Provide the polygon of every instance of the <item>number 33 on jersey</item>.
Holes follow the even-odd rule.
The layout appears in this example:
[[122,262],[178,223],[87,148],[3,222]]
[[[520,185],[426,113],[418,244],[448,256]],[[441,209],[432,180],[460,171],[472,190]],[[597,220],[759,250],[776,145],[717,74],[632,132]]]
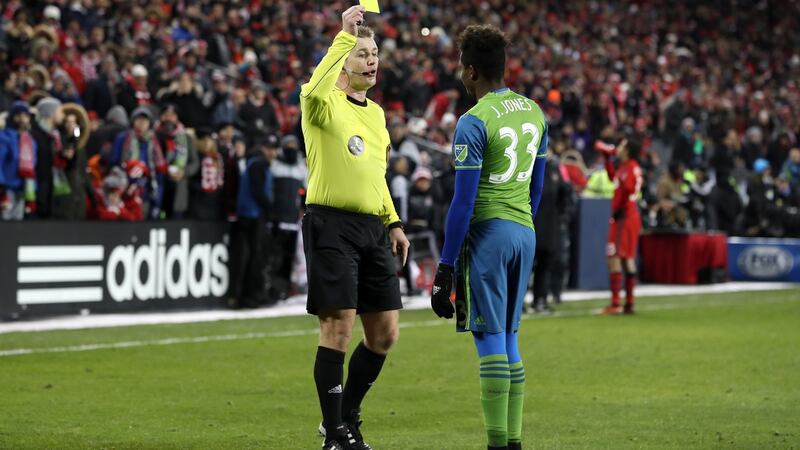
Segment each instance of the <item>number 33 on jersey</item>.
[[485,95],[466,113],[459,119],[455,132],[453,147],[453,156],[456,170],[480,170],[481,174],[471,224],[495,218],[511,220],[532,228],[530,197],[531,175],[536,164],[543,164],[546,157],[547,145],[547,126],[543,112],[535,102],[508,89],[504,88]]

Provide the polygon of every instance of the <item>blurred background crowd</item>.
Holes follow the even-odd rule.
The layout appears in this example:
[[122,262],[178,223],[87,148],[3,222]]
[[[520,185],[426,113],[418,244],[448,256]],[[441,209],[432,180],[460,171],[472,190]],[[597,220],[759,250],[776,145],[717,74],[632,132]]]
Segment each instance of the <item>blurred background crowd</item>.
[[[472,105],[458,81],[457,33],[470,23],[494,23],[510,38],[506,79],[509,88],[535,99],[548,114],[551,149],[545,199],[553,208],[538,229],[564,240],[578,196],[611,196],[613,189],[595,149],[631,137],[642,143],[645,183],[640,201],[645,227],[675,230],[721,230],[733,236],[800,236],[800,85],[800,2],[717,0],[666,4],[650,1],[429,0],[424,2],[381,0],[382,14],[368,16],[381,48],[379,78],[370,96],[385,108],[393,147],[387,181],[401,216],[413,232],[431,232],[440,239],[455,177],[448,150],[457,118]],[[217,220],[255,214],[253,208],[242,204],[242,191],[274,229],[296,230],[306,177],[298,94],[340,26],[340,14],[351,2],[267,0],[257,1],[106,0],[6,1],[0,2],[0,191],[3,220],[40,219],[158,220],[183,218]],[[273,195],[261,197],[252,176],[240,184],[252,158],[268,161]]]

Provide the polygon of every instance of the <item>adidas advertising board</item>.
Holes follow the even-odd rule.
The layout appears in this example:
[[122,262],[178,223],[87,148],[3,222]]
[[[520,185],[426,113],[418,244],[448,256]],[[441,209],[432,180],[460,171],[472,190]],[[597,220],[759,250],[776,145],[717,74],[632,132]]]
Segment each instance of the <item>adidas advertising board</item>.
[[0,223],[0,231],[6,238],[0,245],[0,319],[11,319],[36,315],[201,308],[220,305],[228,290],[230,281],[228,239],[229,227],[225,222],[175,222],[106,223],[100,222],[76,223],[58,222]]

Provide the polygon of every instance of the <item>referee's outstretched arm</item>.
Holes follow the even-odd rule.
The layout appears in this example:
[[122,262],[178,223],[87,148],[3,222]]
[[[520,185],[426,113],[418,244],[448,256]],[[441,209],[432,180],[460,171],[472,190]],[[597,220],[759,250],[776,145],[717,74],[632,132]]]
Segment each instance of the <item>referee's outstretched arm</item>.
[[316,125],[321,126],[330,121],[331,111],[329,97],[334,88],[348,56],[358,42],[356,36],[342,29],[336,36],[327,52],[313,72],[310,81],[301,87],[301,95],[306,101],[306,108],[302,113],[307,114],[309,121]]

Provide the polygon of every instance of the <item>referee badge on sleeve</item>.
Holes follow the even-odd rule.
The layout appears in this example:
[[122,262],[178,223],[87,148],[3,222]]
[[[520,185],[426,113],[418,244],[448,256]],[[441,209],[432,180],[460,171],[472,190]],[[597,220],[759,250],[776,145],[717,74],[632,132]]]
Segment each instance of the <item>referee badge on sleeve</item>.
[[359,156],[364,153],[365,148],[365,144],[362,138],[357,135],[353,135],[348,141],[348,149],[350,153],[356,156]]

